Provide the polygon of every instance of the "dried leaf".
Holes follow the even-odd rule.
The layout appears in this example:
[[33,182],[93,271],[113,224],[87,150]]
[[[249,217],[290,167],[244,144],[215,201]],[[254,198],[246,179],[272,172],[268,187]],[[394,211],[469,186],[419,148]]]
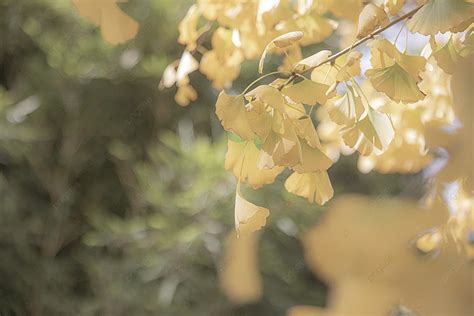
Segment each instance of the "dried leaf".
[[359,16],[358,28],[357,33],[357,38],[360,39],[365,37],[377,29],[385,26],[389,24],[389,19],[383,8],[380,7],[369,2],[363,9]]
[[326,62],[328,58],[332,55],[332,52],[328,50],[323,50],[310,56],[298,62],[296,66],[295,67],[294,71],[298,73],[302,73],[309,69],[317,67],[322,64]]

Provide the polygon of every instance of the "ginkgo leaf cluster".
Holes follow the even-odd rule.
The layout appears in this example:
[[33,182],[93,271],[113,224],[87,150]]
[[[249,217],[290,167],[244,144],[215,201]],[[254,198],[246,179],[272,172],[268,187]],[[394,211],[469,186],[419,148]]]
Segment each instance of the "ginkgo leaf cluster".
[[[457,141],[453,142],[444,131],[446,127],[471,115],[465,97],[454,100],[453,95],[467,92],[454,93],[452,81],[460,77],[459,65],[473,59],[473,3],[465,0],[434,0],[418,1],[415,8],[410,1],[388,0],[365,4],[361,1],[324,0],[320,1],[198,1],[180,24],[180,41],[186,48],[182,58],[174,62],[163,77],[162,85],[169,87],[176,83],[180,95],[184,88],[190,91],[179,101],[184,106],[196,97],[189,85],[188,75],[198,69],[208,77],[218,89],[228,88],[239,75],[241,64],[247,60],[260,58],[258,72],[262,73],[269,54],[283,55],[277,78],[268,84],[259,84],[268,74],[257,79],[240,94],[234,95],[221,90],[216,105],[216,113],[224,129],[234,136],[229,140],[225,166],[236,178],[238,185],[246,184],[255,189],[273,182],[279,175],[290,173],[284,184],[287,191],[320,204],[326,203],[334,195],[328,171],[341,155],[359,153],[358,167],[363,172],[408,173],[419,172],[436,160],[437,147],[445,148],[449,153],[449,162],[433,179],[432,183],[458,182],[465,195],[464,201],[472,199],[472,175],[459,170],[469,164],[465,151],[455,150],[467,144],[470,130],[466,123],[455,133]],[[247,224],[252,232],[264,224],[268,210],[246,201],[238,188],[236,196],[236,227]],[[412,53],[406,45],[402,51],[396,40],[385,39],[383,31],[401,22],[401,31],[430,35],[422,52]],[[331,50],[323,49],[304,56],[302,48],[325,40],[339,27],[334,18],[342,20],[354,31],[339,33],[353,38],[342,38],[341,42],[352,43],[349,47]],[[210,50],[201,45],[202,35],[209,31],[213,32]],[[358,46],[367,43],[371,51],[364,56]],[[362,66],[364,58],[371,61],[367,70]],[[216,22],[218,27],[209,27],[206,21]],[[465,78],[458,85],[465,88]]]

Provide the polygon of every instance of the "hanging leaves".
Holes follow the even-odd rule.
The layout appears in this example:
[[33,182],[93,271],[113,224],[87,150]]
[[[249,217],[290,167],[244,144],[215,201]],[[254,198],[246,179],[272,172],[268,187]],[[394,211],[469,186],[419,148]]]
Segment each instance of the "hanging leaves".
[[[450,155],[449,162],[436,177],[441,182],[461,181],[463,189],[472,187],[472,175],[461,175],[461,170],[466,164],[466,155],[452,149],[454,143],[465,143],[471,130],[464,127],[469,107],[456,105],[450,92],[458,87],[449,87],[450,73],[459,86],[459,65],[469,61],[474,50],[473,38],[474,4],[469,0],[436,0],[416,1],[421,6],[401,15],[406,0],[385,0],[363,6],[362,0],[338,1],[262,1],[245,4],[211,0],[199,1],[190,9],[180,25],[180,43],[187,46],[182,58],[166,68],[160,87],[178,86],[176,100],[184,106],[197,97],[189,82],[189,74],[198,69],[220,90],[231,85],[238,75],[243,60],[260,58],[258,69],[261,74],[267,53],[281,54],[283,58],[277,72],[261,76],[236,97],[221,91],[216,104],[216,113],[224,129],[233,135],[229,141],[225,165],[237,178],[238,184],[247,184],[254,189],[273,182],[286,167],[293,172],[284,184],[289,192],[307,198],[310,202],[325,203],[334,195],[327,171],[341,155],[359,152],[358,167],[361,172],[419,172],[434,160],[433,147],[442,145]],[[409,30],[431,36],[429,46],[418,56],[399,51],[395,45],[382,37],[382,31],[405,19]],[[236,228],[249,227],[249,231],[257,230],[264,225],[268,210],[246,201],[236,189]],[[333,56],[330,50],[322,50],[302,59],[302,47],[324,41],[338,26],[338,39],[350,45]],[[439,127],[455,122],[455,111],[463,127],[453,142]],[[369,41],[371,68],[365,71],[366,80],[361,74],[362,50],[356,47]],[[432,36],[439,32],[464,33],[447,35],[444,42]],[[201,44],[207,32],[212,33],[211,44]],[[268,84],[256,84],[271,76],[280,77]],[[329,15],[350,20],[334,22]],[[210,22],[199,28],[199,18]],[[388,15],[397,16],[390,22]],[[305,77],[311,69],[311,78]],[[364,40],[354,42],[354,37]]]
[[342,135],[345,142],[349,147],[355,148],[363,155],[370,155],[371,153],[380,154],[385,150],[393,139],[394,135],[394,130],[389,117],[385,114],[369,109],[367,116],[349,128],[342,131]]
[[376,90],[384,93],[393,100],[399,102],[415,102],[423,99],[425,95],[419,88],[417,84],[421,81],[420,72],[425,68],[426,60],[420,56],[413,56],[401,53],[397,50],[395,46],[386,40],[379,40],[371,43],[371,61],[373,68],[366,71],[366,75],[370,80]]
[[356,123],[361,118],[365,111],[365,108],[362,102],[361,98],[354,90],[354,88],[349,86],[343,96],[341,97],[334,98],[328,102],[327,107],[328,112],[331,119],[336,123],[340,125],[350,126]]

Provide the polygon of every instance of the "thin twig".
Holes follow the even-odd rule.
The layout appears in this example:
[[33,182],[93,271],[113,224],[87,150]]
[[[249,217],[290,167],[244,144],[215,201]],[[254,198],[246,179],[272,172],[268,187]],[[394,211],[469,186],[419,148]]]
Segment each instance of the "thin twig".
[[[349,52],[354,48],[362,44],[371,39],[375,36],[381,33],[392,26],[408,18],[411,18],[417,11],[421,9],[424,5],[418,7],[399,17],[392,21],[387,25],[374,31],[374,32],[357,41],[350,46],[329,57],[325,62],[323,62],[316,66],[307,69],[302,73],[313,70],[318,67],[329,62],[329,63],[333,63],[336,59],[345,54]],[[290,83],[298,77],[296,74],[292,74],[288,79],[283,85],[284,86]]]

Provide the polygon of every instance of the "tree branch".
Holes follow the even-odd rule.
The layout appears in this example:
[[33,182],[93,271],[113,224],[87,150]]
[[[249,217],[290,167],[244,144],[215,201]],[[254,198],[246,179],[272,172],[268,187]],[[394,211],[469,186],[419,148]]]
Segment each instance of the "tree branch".
[[[418,7],[399,17],[390,22],[389,24],[372,32],[372,33],[357,41],[350,46],[329,57],[328,59],[317,66],[306,69],[303,73],[309,71],[313,70],[318,67],[329,62],[332,63],[338,58],[343,55],[349,52],[354,48],[362,44],[371,39],[375,36],[386,30],[392,26],[404,20],[412,17],[417,11],[421,9],[424,5]],[[298,77],[299,73],[293,73],[288,79],[282,86],[282,88],[290,83]]]

